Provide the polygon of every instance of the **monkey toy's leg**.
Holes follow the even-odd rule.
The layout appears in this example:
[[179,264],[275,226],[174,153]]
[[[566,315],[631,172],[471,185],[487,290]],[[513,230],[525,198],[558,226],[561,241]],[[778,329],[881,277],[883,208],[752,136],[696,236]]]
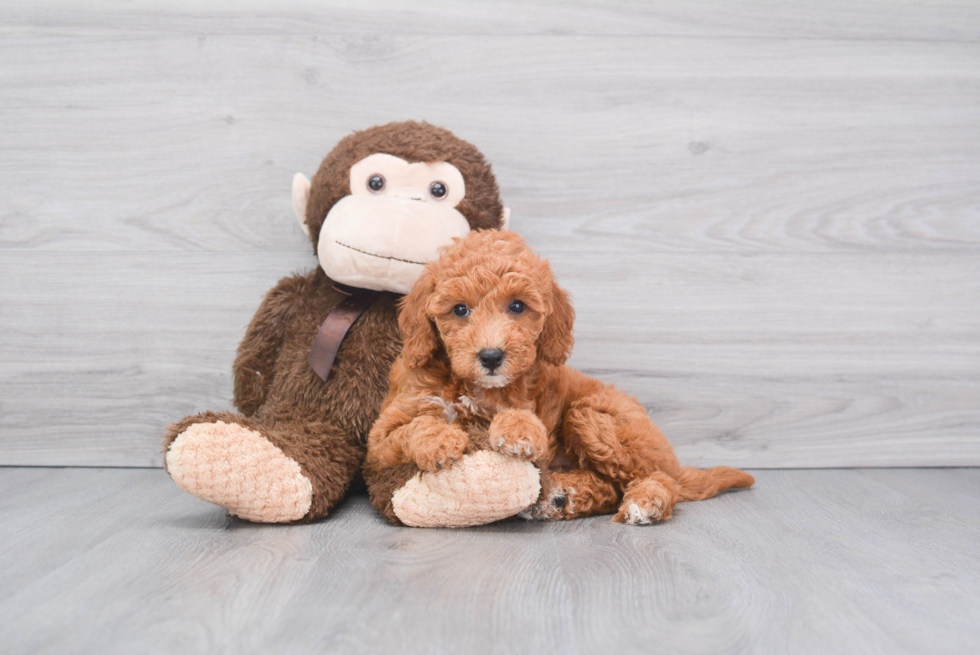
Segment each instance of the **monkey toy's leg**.
[[466,527],[490,523],[513,516],[529,506],[540,496],[539,470],[530,462],[488,450],[477,450],[466,454],[450,468],[434,471],[420,471],[415,464],[399,465],[387,468],[365,467],[364,473],[372,503],[387,520],[395,524],[417,527]]
[[369,439],[369,451],[363,472],[372,503],[387,520],[395,524],[417,527],[464,527],[486,524],[513,516],[533,503],[540,496],[540,471],[529,461],[490,450],[486,426],[470,425],[467,429],[470,444],[467,453],[449,467],[424,472],[406,458],[388,460],[392,452],[383,442],[384,422],[379,420]]
[[206,412],[186,419],[169,427],[165,440],[165,467],[178,486],[199,498],[221,506],[233,515],[250,521],[272,523],[307,522],[326,515],[342,498],[361,465],[364,450],[355,437],[347,435],[330,423],[278,422],[269,426],[237,414]]

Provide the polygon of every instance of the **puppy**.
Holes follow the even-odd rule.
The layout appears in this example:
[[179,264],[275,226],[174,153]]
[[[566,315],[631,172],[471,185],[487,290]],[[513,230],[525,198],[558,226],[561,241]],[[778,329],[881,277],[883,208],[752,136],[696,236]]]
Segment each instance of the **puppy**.
[[479,231],[449,246],[438,261],[431,263],[402,302],[399,323],[405,345],[391,372],[392,389],[368,438],[367,468],[374,471],[413,464],[425,472],[451,466],[472,449],[486,448],[533,461],[542,471],[542,494],[537,503],[521,514],[527,518],[552,520],[615,512],[612,521],[643,525],[668,519],[677,501],[704,500],[726,489],[752,486],[752,475],[727,466],[703,470],[680,465],[668,441],[634,398],[564,365],[573,345],[574,312],[566,293],[556,285],[549,264],[537,256],[513,232]]

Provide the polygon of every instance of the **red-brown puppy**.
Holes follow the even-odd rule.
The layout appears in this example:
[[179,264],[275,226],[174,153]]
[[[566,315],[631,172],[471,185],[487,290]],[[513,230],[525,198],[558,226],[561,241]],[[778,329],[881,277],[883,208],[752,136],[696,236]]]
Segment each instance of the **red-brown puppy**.
[[541,500],[523,514],[529,518],[556,519],[615,512],[614,521],[640,525],[669,518],[676,502],[709,498],[726,489],[753,485],[753,477],[729,466],[703,470],[679,465],[671,446],[636,399],[564,365],[572,347],[573,310],[565,292],[556,285],[548,263],[534,254],[514,232],[477,231],[449,246],[438,261],[431,263],[403,301],[399,323],[405,345],[391,372],[392,389],[369,436],[367,468],[378,470],[411,463],[426,471],[450,466],[477,444],[536,462],[545,475]]

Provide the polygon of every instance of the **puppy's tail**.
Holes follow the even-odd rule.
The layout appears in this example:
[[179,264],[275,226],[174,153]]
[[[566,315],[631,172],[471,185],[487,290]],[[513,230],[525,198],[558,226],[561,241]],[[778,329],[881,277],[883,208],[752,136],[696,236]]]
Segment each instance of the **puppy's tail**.
[[723,491],[734,488],[745,488],[754,484],[754,479],[752,475],[738,469],[724,466],[711,468],[703,470],[683,465],[680,475],[677,479],[680,487],[679,499],[683,501],[692,501],[710,498]]

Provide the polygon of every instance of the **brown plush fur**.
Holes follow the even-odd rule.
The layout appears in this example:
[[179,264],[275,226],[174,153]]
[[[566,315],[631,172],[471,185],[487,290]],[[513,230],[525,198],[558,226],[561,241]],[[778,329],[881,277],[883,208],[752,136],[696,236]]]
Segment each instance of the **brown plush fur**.
[[[310,512],[299,522],[306,522],[326,515],[344,495],[363,462],[366,436],[388,389],[388,372],[400,349],[395,294],[383,293],[353,325],[343,341],[326,383],[318,377],[307,361],[316,332],[328,313],[345,298],[320,268],[310,273],[284,278],[267,294],[247,330],[234,365],[235,404],[242,414],[204,412],[169,426],[165,438],[165,450],[193,423],[233,422],[257,431],[296,462],[312,483],[313,500]],[[315,249],[323,221],[332,205],[349,193],[349,168],[360,159],[374,153],[392,154],[412,162],[450,161],[463,173],[467,195],[457,208],[474,227],[499,226],[503,210],[491,169],[476,148],[444,130],[424,123],[408,122],[379,126],[348,136],[327,156],[313,180],[306,220]],[[397,474],[386,475],[382,485],[391,494],[418,470],[412,466]]]
[[[708,498],[727,488],[751,486],[752,476],[725,466],[706,471],[680,466],[669,443],[636,400],[605,384],[563,365],[573,346],[572,329],[574,312],[565,292],[556,285],[548,263],[537,257],[516,234],[483,230],[458,241],[430,265],[403,302],[399,322],[405,346],[391,372],[392,389],[369,436],[366,469],[373,476],[414,463],[424,471],[450,466],[475,446],[469,436],[475,424],[486,429],[491,449],[534,461],[546,473],[541,500],[528,514],[537,518],[558,519],[617,511],[613,521],[640,523],[669,519],[676,501]],[[489,371],[479,362],[478,355],[482,349],[502,349],[506,356],[499,370]],[[391,521],[390,499],[377,497],[374,505]],[[452,309],[464,304],[471,313],[461,319]],[[516,299],[527,307],[517,314],[508,309]]]

